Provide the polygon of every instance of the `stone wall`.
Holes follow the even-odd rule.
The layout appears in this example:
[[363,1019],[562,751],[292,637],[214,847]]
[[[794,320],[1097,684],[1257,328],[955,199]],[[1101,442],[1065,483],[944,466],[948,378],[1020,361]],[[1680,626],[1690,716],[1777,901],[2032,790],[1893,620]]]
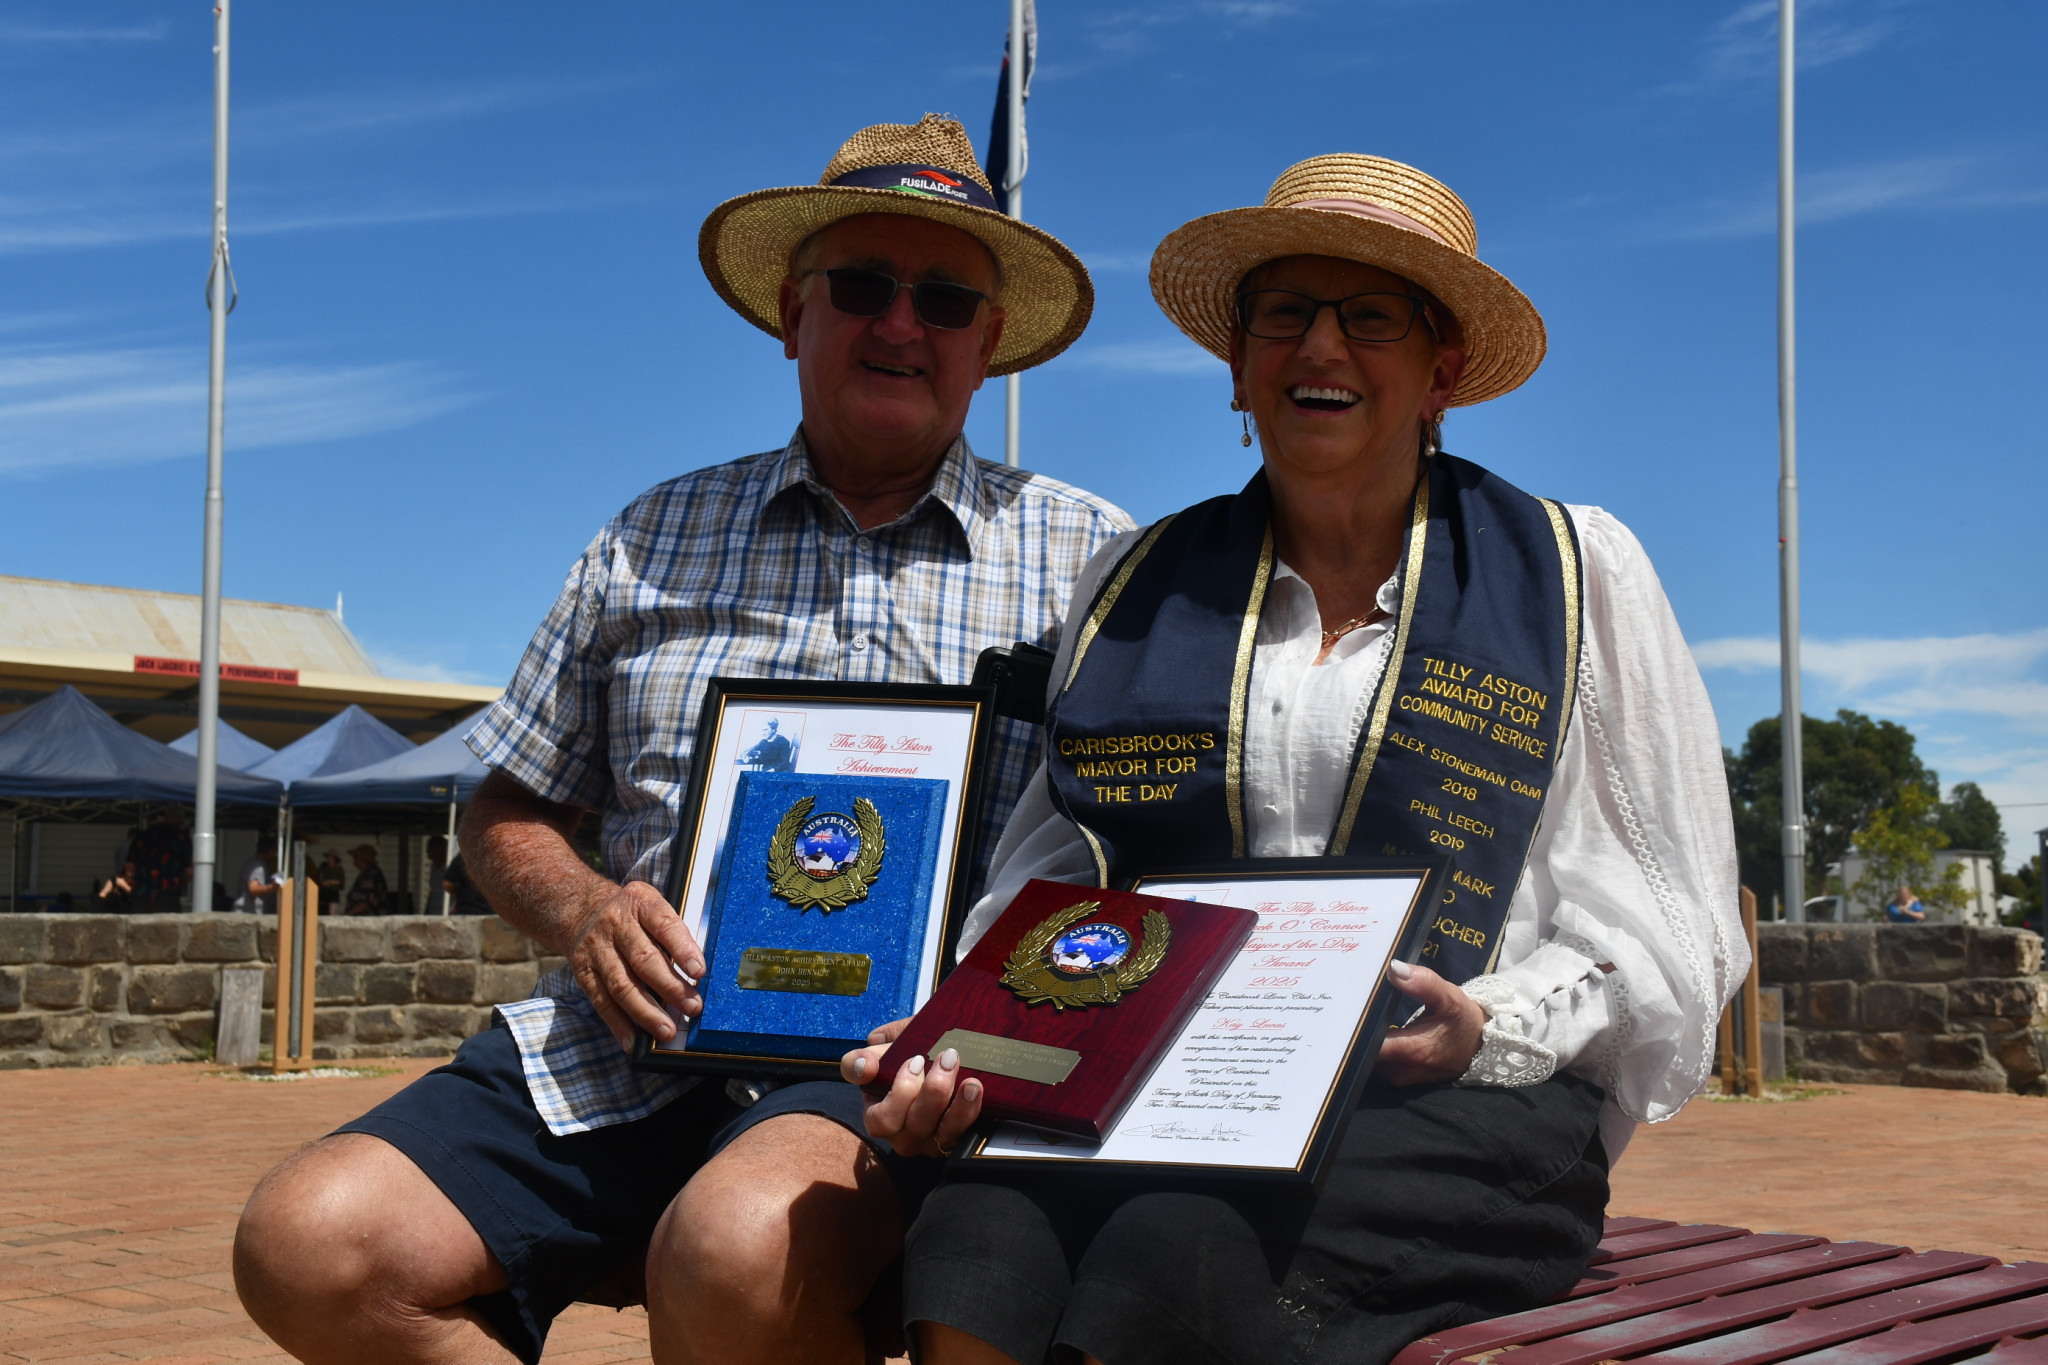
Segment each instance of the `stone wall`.
[[[113,1060],[161,1061],[187,1059],[211,1051],[223,967],[261,964],[266,968],[261,1039],[272,1038],[277,931],[275,917],[204,913],[159,915],[0,915],[0,1069],[102,1063]],[[488,1024],[491,1005],[526,997],[539,975],[560,963],[497,917],[389,917],[323,918],[315,991],[315,1059],[447,1055],[467,1036]]]
[[1761,982],[1783,987],[1787,1067],[1802,1079],[2048,1094],[2048,983],[2042,978],[2042,939],[2020,929],[1955,925],[1858,925],[1765,923],[1758,927]]

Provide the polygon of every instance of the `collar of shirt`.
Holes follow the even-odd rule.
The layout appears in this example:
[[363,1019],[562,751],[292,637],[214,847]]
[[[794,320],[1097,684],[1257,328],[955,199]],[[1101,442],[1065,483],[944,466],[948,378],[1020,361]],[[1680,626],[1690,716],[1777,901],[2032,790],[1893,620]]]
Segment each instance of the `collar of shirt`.
[[873,534],[913,524],[923,516],[945,514],[959,530],[970,559],[979,553],[981,533],[989,517],[988,498],[976,460],[964,435],[956,436],[939,463],[931,485],[912,507],[891,523],[861,530],[834,494],[817,478],[800,425],[770,470],[763,491],[760,515],[764,518],[798,487],[806,490],[835,514],[839,525],[850,534]]

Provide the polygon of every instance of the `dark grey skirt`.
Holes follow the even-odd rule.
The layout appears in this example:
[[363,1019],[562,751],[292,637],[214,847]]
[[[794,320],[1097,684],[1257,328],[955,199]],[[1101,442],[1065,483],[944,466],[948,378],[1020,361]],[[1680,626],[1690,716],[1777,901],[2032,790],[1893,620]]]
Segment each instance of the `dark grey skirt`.
[[1382,1365],[1411,1341],[1438,1329],[1531,1308],[1561,1294],[1583,1271],[1598,1242],[1608,1190],[1606,1158],[1597,1133],[1603,1090],[1575,1077],[1519,1089],[1368,1086],[1319,1194],[1247,1192],[1242,1188],[1134,1194],[1102,1183],[950,1177],[929,1197],[906,1238],[903,1318],[949,1325],[988,1342],[1025,1365],[1093,1356],[1107,1364],[1258,1365],[1319,1361]]

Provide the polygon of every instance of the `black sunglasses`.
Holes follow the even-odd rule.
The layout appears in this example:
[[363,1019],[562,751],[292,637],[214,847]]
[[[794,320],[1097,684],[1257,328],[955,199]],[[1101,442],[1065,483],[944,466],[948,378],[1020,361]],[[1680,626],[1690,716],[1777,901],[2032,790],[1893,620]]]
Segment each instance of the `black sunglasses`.
[[910,288],[914,313],[924,324],[941,329],[958,330],[971,326],[986,294],[962,285],[938,281],[924,281],[907,286],[887,274],[867,269],[842,268],[813,272],[824,274],[828,279],[830,301],[836,310],[855,317],[878,317],[888,310],[900,289]]

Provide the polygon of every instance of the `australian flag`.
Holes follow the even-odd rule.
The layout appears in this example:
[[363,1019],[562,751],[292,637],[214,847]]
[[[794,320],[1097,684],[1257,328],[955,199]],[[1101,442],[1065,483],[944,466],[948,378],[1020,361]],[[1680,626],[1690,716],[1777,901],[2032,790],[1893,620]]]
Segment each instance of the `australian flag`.
[[[1010,196],[1004,186],[1011,175],[1008,160],[1009,132],[1010,82],[1013,77],[1013,55],[1007,38],[1004,59],[1002,64],[986,160],[986,171],[998,203],[1006,213],[1010,211]],[[1023,97],[1027,100],[1036,57],[1037,33],[1034,0],[1023,0],[1023,30],[1022,85]],[[1019,175],[1029,165],[1028,142],[1020,135],[1021,165]]]

